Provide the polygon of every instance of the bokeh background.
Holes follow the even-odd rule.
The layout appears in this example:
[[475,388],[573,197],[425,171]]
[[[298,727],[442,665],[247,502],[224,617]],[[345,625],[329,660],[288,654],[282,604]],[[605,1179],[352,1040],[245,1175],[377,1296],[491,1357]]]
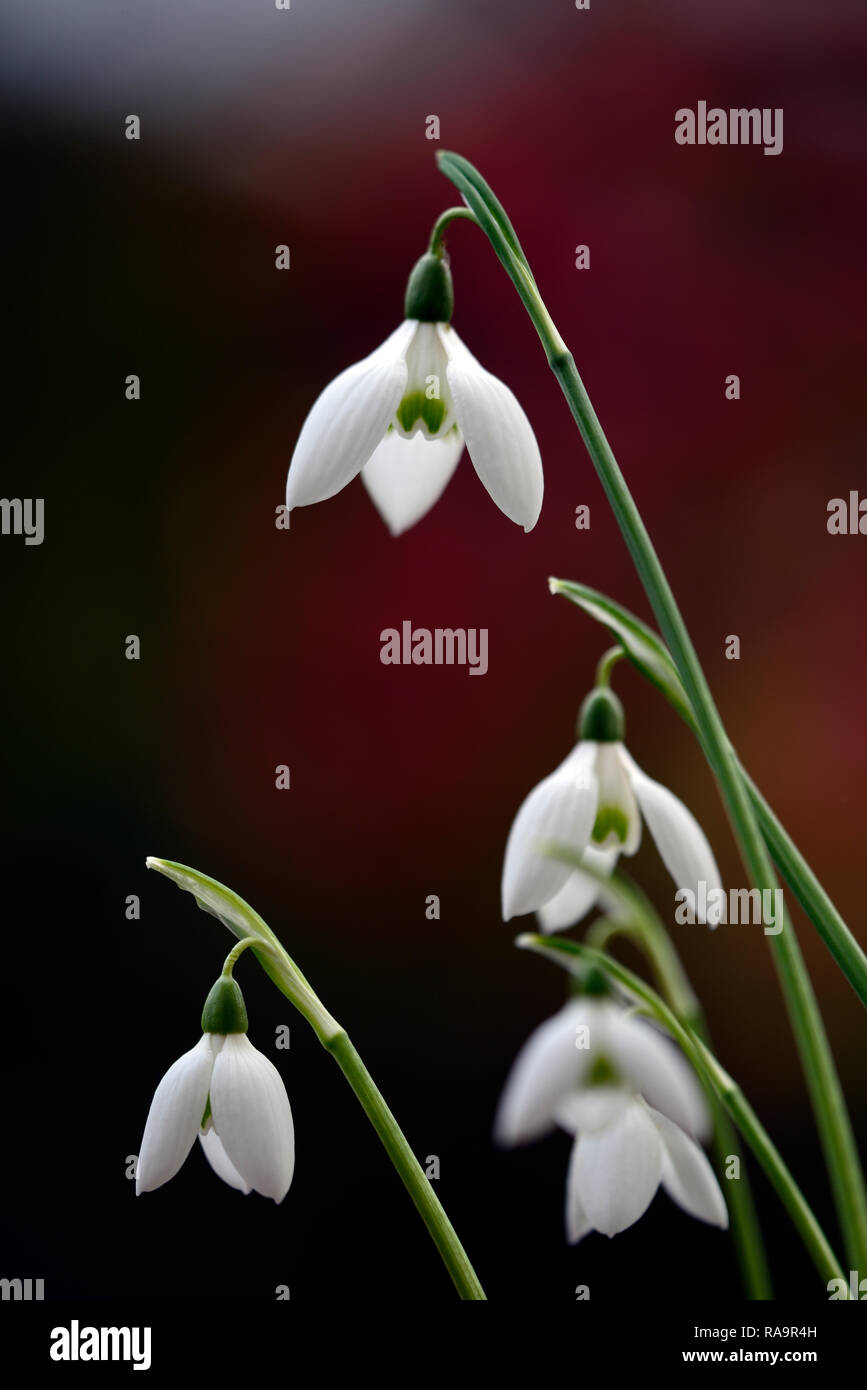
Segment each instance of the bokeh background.
[[[126,1175],[157,1079],[198,1034],[198,1012],[230,940],[189,898],[143,868],[147,853],[187,862],[233,886],[270,922],[355,1041],[421,1157],[440,1156],[439,1192],[493,1298],[571,1300],[582,1282],[598,1303],[736,1294],[730,1243],[660,1198],[630,1232],[566,1247],[561,1219],[568,1139],[501,1155],[489,1141],[496,1099],[517,1047],[563,999],[564,977],[514,948],[498,909],[503,844],[520,799],[563,758],[606,635],[546,588],[549,573],[583,581],[650,617],[615,523],[522,307],[481,234],[461,223],[450,234],[458,330],[479,359],[517,392],[541,443],[547,489],[540,524],[526,536],[495,509],[465,457],[440,503],[412,532],[392,541],[359,482],[275,530],[288,461],[304,416],[323,385],[397,326],[406,276],[452,190],[434,168],[436,148],[455,148],[477,163],[506,205],[650,527],[739,753],[863,940],[864,808],[864,537],[827,535],[827,504],[865,479],[865,206],[867,16],[857,3],[592,3],[401,3],[292,0],[291,11],[224,1],[16,3],[7,6],[2,71],[10,300],[4,495],[46,498],[44,545],[3,537],[5,694],[3,1275],[46,1277],[48,1296],[272,1299],[279,1283],[296,1299],[451,1300],[450,1284],[338,1069],[250,960],[239,967],[255,1043],[277,1058],[296,1113],[298,1173],[281,1209],[223,1187],[196,1151],[170,1186],[137,1201]],[[761,928],[673,928],[726,1066],[741,1081],[836,1241],[836,1227],[798,1063]],[[714,842],[727,884],[744,883],[721,803],[697,746],[661,697],[624,664],[616,672],[634,757],[689,802]],[[865,1137],[864,1029],[859,1004],[799,911],[794,914],[860,1136]],[[408,618],[417,626],[488,627],[490,671],[381,666],[379,632]],[[784,149],[677,147],[673,112],[698,103],[785,108]],[[762,1179],[755,1184],[780,1294],[825,1296]],[[630,867],[666,915],[673,911],[671,885],[649,839]],[[277,1025],[291,1025],[290,1051],[270,1050]],[[141,402],[123,399],[127,374],[141,375]],[[724,400],[726,374],[741,376],[742,400]],[[123,138],[127,114],[141,116],[141,142]],[[141,920],[125,920],[126,895],[141,896]],[[286,763],[292,790],[275,790],[274,766]],[[440,145],[424,138],[428,114],[440,117]],[[590,245],[591,269],[573,268],[577,244]],[[723,658],[730,633],[741,636],[741,661]],[[291,247],[291,271],[273,267],[279,243]],[[426,920],[426,895],[440,895],[442,919]],[[141,636],[141,661],[123,657],[130,633]],[[591,506],[590,531],[573,526],[578,504]]]

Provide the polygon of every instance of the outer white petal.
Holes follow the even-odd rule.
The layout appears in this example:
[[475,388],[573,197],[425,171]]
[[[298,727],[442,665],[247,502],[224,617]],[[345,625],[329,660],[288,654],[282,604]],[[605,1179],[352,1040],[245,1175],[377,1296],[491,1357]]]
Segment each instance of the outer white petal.
[[215,1130],[212,1126],[206,1133],[200,1131],[199,1139],[208,1162],[220,1178],[230,1186],[247,1194],[252,1190],[231,1163]]
[[327,386],[314,403],[303,425],[293,453],[287,481],[286,505],[290,509],[327,499],[339,491],[359,473],[383,438],[400,401],[408,375],[404,354],[418,324],[412,320],[406,320],[369,356],[345,370]]
[[[692,813],[672,792],[646,775],[623,748],[621,756],[628,771],[637,800],[663,861],[678,889],[687,889],[697,895],[699,882],[706,882],[708,895],[713,889],[722,888],[722,880],[708,840]],[[708,916],[708,925],[718,925],[719,913],[714,909]]]
[[611,1236],[629,1227],[645,1212],[657,1189],[662,1172],[663,1148],[661,1137],[646,1107],[638,1099],[626,1103],[612,1122],[595,1131],[582,1130],[579,1134],[574,1155],[574,1191],[593,1227]]
[[596,813],[597,787],[594,766],[597,745],[591,741],[578,744],[560,766],[530,792],[519,809],[511,828],[505,852],[502,880],[502,908],[504,920],[539,908],[557,894],[573,872],[572,868],[536,852],[540,840],[560,841],[582,852],[589,839]]
[[669,1195],[689,1214],[726,1230],[729,1223],[728,1213],[724,1197],[710,1163],[700,1148],[665,1116],[650,1108],[650,1115],[662,1139],[664,1150],[662,1173],[662,1183]]
[[288,1097],[280,1074],[270,1061],[251,1044],[245,1034],[229,1034],[214,1064],[210,1092],[213,1126],[231,1163],[247,1184],[258,1192],[279,1202],[285,1197],[293,1177],[295,1154],[293,1122]]
[[649,1104],[662,1112],[689,1134],[702,1139],[710,1132],[710,1118],[702,1090],[691,1067],[675,1044],[643,1019],[612,1008],[606,1042],[608,1054],[620,1073],[645,1099]]
[[454,472],[464,447],[464,440],[458,431],[451,431],[443,439],[430,440],[420,431],[408,439],[393,431],[379,444],[361,472],[362,481],[392,535],[399,535],[420,520],[440,497]]
[[498,1105],[494,1129],[495,1141],[505,1147],[525,1143],[543,1136],[555,1128],[555,1111],[572,1089],[580,1084],[588,1064],[589,1050],[577,1048],[577,1029],[586,1021],[587,1012],[580,1000],[570,1002],[533,1032],[512,1066]]
[[215,1057],[213,1035],[205,1033],[194,1048],[184,1054],[169,1068],[156,1089],[147,1118],[136,1166],[136,1194],[152,1190],[171,1179],[183,1164],[196,1138],[206,1106]]
[[448,358],[447,379],[454,405],[456,418],[478,476],[495,502],[507,516],[528,531],[535,525],[541,511],[544,483],[540,452],[531,426],[522,408],[509,388],[480,365],[450,326],[439,325],[439,333]]
[[577,1188],[575,1173],[577,1168],[576,1160],[578,1141],[572,1147],[567,1178],[565,1214],[567,1241],[571,1244],[576,1244],[594,1228],[583,1208]]
[[[569,927],[580,921],[595,904],[599,895],[599,885],[588,876],[574,871],[561,889],[537,910],[537,915],[542,931],[549,934]],[[599,873],[611,874],[619,856],[619,850],[601,850],[589,845],[581,859]]]

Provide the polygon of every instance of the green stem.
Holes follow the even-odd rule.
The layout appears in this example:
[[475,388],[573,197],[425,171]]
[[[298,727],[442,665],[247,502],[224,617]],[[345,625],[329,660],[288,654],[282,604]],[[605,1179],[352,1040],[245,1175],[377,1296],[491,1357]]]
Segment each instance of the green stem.
[[608,649],[599,660],[596,670],[595,682],[596,687],[610,688],[611,672],[614,665],[626,655],[623,649],[619,644]]
[[462,1245],[441,1206],[430,1182],[408,1144],[398,1124],[345,1031],[341,1031],[322,1043],[334,1057],[375,1129],[387,1153],[417,1208],[463,1300],[484,1301],[486,1296]]
[[764,838],[777,865],[809,918],[861,1001],[867,1006],[867,958],[839,912],[807,862],[746,770],[740,765],[741,773],[750,795]]
[[452,221],[462,219],[470,220],[476,222],[475,216],[466,206],[457,206],[445,210],[438,218],[432,230],[428,249],[430,254],[440,257],[443,253],[443,242],[445,233]]
[[[739,766],[670,586],[646,528],[591,403],[572,356],[544,304],[515,233],[498,200],[475,168],[460,156],[444,152],[437,157],[441,169],[463,195],[516,288],[541,341],[592,460],[692,706],[702,745],[718,782],[750,881],[761,892],[779,887]],[[851,1127],[825,1030],[790,920],[786,914],[783,932],[769,938],[813,1107],[848,1254],[855,1268],[867,1269],[867,1194]]]
[[[460,1241],[422,1168],[410,1147],[395,1118],[344,1029],[329,1015],[330,1023],[326,1026],[312,1024],[320,1042],[334,1057],[347,1079],[420,1214],[462,1300],[484,1301],[486,1296]],[[288,997],[293,997],[284,986],[283,974],[286,967],[280,956],[294,969],[291,960],[281,948],[279,956],[265,967],[275,984]]]
[[610,956],[568,940],[555,940],[528,934],[519,938],[517,944],[562,963],[571,956],[594,964],[644,1002],[652,1016],[662,1023],[679,1044],[699,1075],[715,1093],[750,1147],[789,1214],[816,1266],[826,1283],[839,1278],[849,1290],[839,1263],[820,1225],[787,1166],[742,1091],[695,1032],[678,1018],[661,997],[638,977]]
[[252,937],[245,937],[234,946],[225,959],[222,970],[222,975],[231,977],[235,965],[243,952],[250,947],[256,947],[259,943],[258,938]]
[[[648,903],[648,915],[640,922],[634,917],[629,924],[602,918],[587,932],[586,943],[602,952],[616,935],[624,935],[631,939],[646,955],[665,999],[678,1019],[693,1031],[710,1048],[711,1038],[704,1014],[668,934]],[[744,1172],[727,1186],[732,1235],[746,1295],[752,1301],[772,1301],[773,1293],[765,1249],[748,1175]],[[714,1088],[706,1087],[713,1125],[713,1147],[718,1171],[724,1176],[730,1157],[742,1160],[741,1146],[735,1129]]]

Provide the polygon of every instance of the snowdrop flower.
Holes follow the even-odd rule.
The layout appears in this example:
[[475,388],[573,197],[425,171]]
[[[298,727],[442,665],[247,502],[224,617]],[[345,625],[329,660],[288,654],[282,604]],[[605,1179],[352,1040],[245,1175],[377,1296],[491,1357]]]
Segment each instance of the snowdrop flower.
[[708,1134],[708,1116],[702,1093],[691,1069],[677,1048],[647,1021],[628,1013],[610,999],[585,995],[574,999],[533,1033],[514,1064],[500,1100],[495,1125],[496,1142],[509,1147],[541,1137],[558,1126],[575,1135],[567,1179],[566,1224],[568,1242],[576,1243],[593,1229],[613,1237],[643,1216],[660,1185],[687,1213],[724,1229],[728,1224],[727,1206],[710,1164],[694,1138]]
[[530,423],[511,391],[477,362],[450,325],[453,305],[451,274],[441,254],[426,254],[416,265],[408,283],[404,322],[368,357],[344,370],[318,397],[305,421],[293,453],[287,481],[286,507],[290,510],[332,497],[360,473],[368,492],[393,535],[403,533],[425,515],[440,497],[456,468],[465,444],[478,476],[499,508],[528,532],[536,524],[542,506],[543,476],[539,450]]
[[[690,889],[702,903],[710,896],[713,905],[696,917],[714,927],[720,919],[722,895],[711,897],[711,889],[721,888],[721,879],[710,845],[692,814],[673,793],[644,774],[623,746],[624,714],[618,699],[608,688],[598,688],[585,699],[579,719],[579,741],[564,762],[528,794],[514,819],[507,842],[502,877],[503,919],[536,910],[542,930],[551,933],[573,925],[589,912],[600,896],[596,881],[537,851],[541,841],[561,842],[581,853],[583,862],[598,873],[611,874],[620,854],[633,855],[640,846],[643,818],[678,889]],[[697,886],[704,881],[707,896],[702,898]]]
[[163,1076],[152,1099],[136,1167],[136,1195],[160,1187],[179,1171],[197,1136],[212,1168],[229,1185],[245,1193],[254,1190],[281,1203],[290,1186],[294,1169],[294,1128],[289,1102],[280,1073],[248,1040],[246,1011],[240,989],[230,975],[218,979],[206,1002],[202,1018],[203,1035],[197,1045],[180,1057]]

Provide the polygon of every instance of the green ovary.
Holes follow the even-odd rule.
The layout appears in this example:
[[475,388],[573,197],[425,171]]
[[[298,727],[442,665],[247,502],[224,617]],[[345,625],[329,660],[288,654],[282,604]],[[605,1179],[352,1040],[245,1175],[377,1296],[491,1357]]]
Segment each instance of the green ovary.
[[603,845],[611,832],[621,844],[626,842],[628,831],[628,824],[626,815],[620,807],[614,806],[600,806],[597,811],[596,819],[592,831],[592,840]]
[[441,398],[430,398],[422,391],[413,391],[404,396],[397,409],[397,418],[403,430],[408,434],[412,433],[417,421],[422,421],[429,435],[433,436],[437,434],[446,416],[446,406]]

